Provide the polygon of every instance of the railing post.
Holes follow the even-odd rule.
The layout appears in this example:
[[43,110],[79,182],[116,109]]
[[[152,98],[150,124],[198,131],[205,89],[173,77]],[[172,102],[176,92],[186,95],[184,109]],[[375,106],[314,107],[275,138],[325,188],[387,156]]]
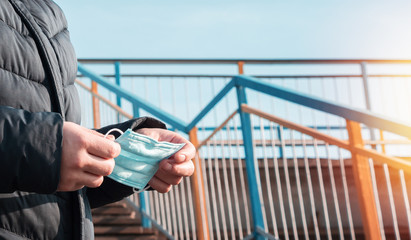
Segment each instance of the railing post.
[[381,146],[381,150],[383,154],[386,154],[386,150],[384,142],[385,138],[384,140],[384,134],[383,130],[380,129],[379,131],[380,135],[380,139],[382,142]]
[[[148,194],[146,191],[142,191],[144,192],[139,193],[140,207],[140,211],[145,213],[148,215],[150,215],[150,211],[149,198]],[[148,218],[143,215],[141,215],[142,221],[142,227],[145,228],[151,228],[152,226],[151,222]],[[140,108],[134,102],[133,107],[133,117],[137,118],[140,117]]]
[[[381,227],[378,220],[377,208],[373,191],[372,180],[368,158],[360,155],[351,150],[352,160],[352,167],[354,176],[355,184],[358,196],[361,213],[362,220],[366,237],[366,239],[371,240],[381,240],[380,231]],[[349,142],[352,147],[364,147],[361,131],[361,127],[359,123],[348,120],[346,120],[347,124],[347,129],[349,137]]]
[[[207,210],[206,205],[205,193],[204,186],[200,156],[198,150],[196,152],[196,156],[193,160],[194,162],[195,170],[192,176],[194,197],[194,201],[196,214],[196,224],[198,232],[198,239],[202,240],[206,240],[210,239],[210,235],[209,231]],[[195,126],[189,133],[189,138],[191,143],[197,148],[199,144],[197,133],[198,130]]]
[[251,203],[252,212],[254,228],[254,232],[256,239],[264,239],[257,231],[257,229],[265,229],[264,224],[261,201],[260,196],[261,186],[259,174],[258,163],[254,159],[253,144],[252,129],[250,115],[242,111],[241,104],[247,104],[247,100],[245,91],[244,87],[240,86],[236,86],[238,102],[239,107],[238,111],[240,115],[245,154],[245,160],[250,199]]
[[[282,127],[278,126],[277,127],[277,136],[280,143],[282,142],[282,135],[280,131],[280,128]],[[283,148],[281,147],[279,147],[279,154],[278,159],[282,159],[283,157]]]
[[364,91],[364,95],[365,99],[366,107],[367,110],[371,110],[370,94],[369,91],[368,76],[366,66],[366,62],[361,62],[361,71],[363,83]]
[[[140,211],[145,213],[148,215],[150,215],[150,206],[148,203],[149,199],[148,192],[144,191],[140,193],[139,192],[140,206]],[[152,226],[151,222],[148,218],[143,215],[141,216],[142,222],[142,227],[145,228],[151,228]]]
[[[361,62],[361,71],[363,83],[364,93],[366,108],[367,110],[371,111],[372,109],[370,97],[369,85],[368,76],[366,65],[366,62]],[[370,139],[374,141],[376,138],[374,131],[372,128],[369,128],[370,134]],[[371,145],[373,149],[376,149],[376,145],[373,144]]]
[[[121,79],[120,66],[120,62],[116,61],[114,64],[115,70],[115,81],[116,85],[120,87],[121,85]],[[117,104],[120,108],[121,106],[121,97],[117,96],[116,101]]]
[[[93,96],[92,97],[92,101],[93,115],[94,127],[95,129],[99,129],[101,124],[100,123],[100,115],[99,100],[97,97]],[[92,88],[91,86],[92,93],[98,93],[98,85],[96,82],[92,81]]]
[[243,75],[244,73],[244,61],[239,61],[238,64],[238,71],[240,75]]
[[[117,61],[114,63],[115,71],[115,84],[120,87],[121,85],[121,78],[120,67],[120,63],[121,62]],[[116,100],[116,102],[117,106],[121,107],[121,97],[117,95]],[[117,114],[118,123],[119,122],[121,122],[120,115],[121,114]]]
[[134,103],[133,104],[133,117],[136,118],[140,117],[140,107],[136,105],[138,104]]

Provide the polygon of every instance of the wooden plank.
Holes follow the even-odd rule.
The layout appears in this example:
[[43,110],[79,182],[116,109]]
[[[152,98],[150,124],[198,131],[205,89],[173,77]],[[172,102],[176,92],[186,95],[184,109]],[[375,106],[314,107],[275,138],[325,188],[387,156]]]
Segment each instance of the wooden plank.
[[[372,181],[368,159],[367,157],[362,156],[355,152],[352,152],[352,164],[354,179],[359,200],[359,203],[361,211],[361,215],[366,239],[373,240],[381,240],[380,230],[382,226],[380,226],[378,219],[377,209],[373,192]],[[349,143],[352,148],[362,148],[364,145],[361,132],[361,127],[359,123],[347,120],[347,129],[349,136]]]

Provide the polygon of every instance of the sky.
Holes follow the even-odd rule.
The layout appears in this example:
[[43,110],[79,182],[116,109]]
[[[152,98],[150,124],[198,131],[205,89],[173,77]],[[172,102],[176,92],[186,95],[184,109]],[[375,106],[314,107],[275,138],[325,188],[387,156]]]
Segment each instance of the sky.
[[304,1],[299,0],[291,1],[263,0],[246,1],[240,0],[173,0],[58,0],[56,1],[65,12],[73,44],[79,58],[214,58],[305,59],[325,58],[340,59],[354,58],[371,59],[411,59],[411,15],[411,1],[320,1],[316,0]]
[[[66,15],[72,40],[78,58],[155,58],[238,59],[411,59],[411,1],[394,0],[390,1],[370,0],[357,1],[353,0],[336,1],[328,0],[282,0],[144,0],[56,0]],[[254,66],[246,65],[245,73],[250,75],[325,74],[360,74],[360,66],[336,66],[330,67],[305,65],[301,66]],[[237,66],[196,65],[172,66],[159,65],[136,67],[131,65],[132,73],[148,73],[165,74],[169,73],[222,74],[238,74]],[[389,109],[398,102],[405,103],[411,102],[409,98],[410,87],[403,87],[398,80],[372,91],[371,100],[381,100],[381,88],[388,89],[384,100]],[[411,74],[410,64],[397,68],[366,65],[368,74],[395,73]],[[103,72],[110,73],[115,69],[111,66],[103,66]],[[127,72],[129,66],[121,65],[122,73]],[[403,115],[395,113],[386,112],[392,117]],[[195,107],[192,113],[197,114],[199,108]],[[404,117],[410,120],[411,112]],[[164,92],[171,90],[165,88]],[[401,113],[410,111],[397,111]]]

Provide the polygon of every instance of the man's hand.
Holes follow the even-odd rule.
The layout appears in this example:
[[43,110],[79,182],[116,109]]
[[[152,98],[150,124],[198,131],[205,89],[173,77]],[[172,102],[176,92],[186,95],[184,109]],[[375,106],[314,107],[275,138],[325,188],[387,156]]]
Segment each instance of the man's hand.
[[154,128],[145,128],[136,130],[138,133],[146,135],[158,141],[163,141],[173,143],[186,143],[186,145],[171,157],[160,162],[160,166],[154,177],[149,181],[149,185],[154,189],[161,193],[165,193],[171,190],[172,185],[176,185],[180,183],[183,177],[191,176],[194,172],[194,165],[191,160],[195,155],[196,150],[192,143],[187,140],[178,134],[174,132],[162,129]]
[[85,186],[94,188],[98,187],[102,184],[104,176],[111,174],[115,165],[114,160],[120,153],[121,149],[120,145],[114,142],[114,137],[110,136],[106,139],[103,135],[97,132],[80,126],[74,123],[69,122],[65,122],[63,126],[63,143],[61,165],[60,176],[60,180],[57,191],[72,191],[80,189]]

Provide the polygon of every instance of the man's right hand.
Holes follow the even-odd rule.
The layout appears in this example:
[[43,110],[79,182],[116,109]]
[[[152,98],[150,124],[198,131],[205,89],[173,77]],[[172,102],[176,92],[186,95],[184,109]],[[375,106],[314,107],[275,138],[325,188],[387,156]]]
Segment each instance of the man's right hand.
[[107,139],[101,134],[97,132],[80,126],[74,123],[68,122],[64,122],[63,129],[63,141],[61,165],[60,176],[60,180],[57,191],[72,191],[80,189],[85,186],[93,188],[99,187],[102,183],[105,175],[106,176],[112,173],[115,164],[113,159],[120,154],[121,149],[120,145],[114,142],[114,137],[110,135]]

